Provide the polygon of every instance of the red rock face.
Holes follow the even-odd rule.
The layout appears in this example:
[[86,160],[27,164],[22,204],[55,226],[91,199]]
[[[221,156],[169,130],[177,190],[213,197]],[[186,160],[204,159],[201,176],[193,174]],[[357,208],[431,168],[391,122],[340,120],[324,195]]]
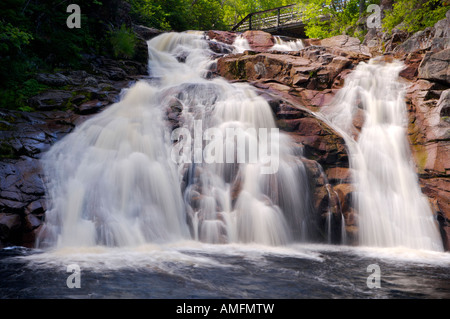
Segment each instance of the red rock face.
[[215,40],[219,42],[231,45],[233,43],[237,36],[237,34],[233,32],[223,31],[219,31],[211,30],[207,32],[207,35],[210,40]]
[[243,37],[248,41],[251,48],[256,51],[261,52],[266,52],[272,48],[274,46],[275,42],[273,37],[271,34],[261,31],[247,31],[243,33]]

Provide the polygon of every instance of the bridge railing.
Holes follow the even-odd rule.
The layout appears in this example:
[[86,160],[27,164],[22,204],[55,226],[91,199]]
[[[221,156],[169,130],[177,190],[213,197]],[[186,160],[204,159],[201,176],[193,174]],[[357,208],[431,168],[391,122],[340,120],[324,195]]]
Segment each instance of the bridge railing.
[[275,28],[278,28],[284,25],[301,22],[302,14],[297,10],[295,3],[294,5],[290,5],[258,12],[250,13],[242,20],[232,28],[232,32],[233,31],[243,32],[249,30],[263,30]]

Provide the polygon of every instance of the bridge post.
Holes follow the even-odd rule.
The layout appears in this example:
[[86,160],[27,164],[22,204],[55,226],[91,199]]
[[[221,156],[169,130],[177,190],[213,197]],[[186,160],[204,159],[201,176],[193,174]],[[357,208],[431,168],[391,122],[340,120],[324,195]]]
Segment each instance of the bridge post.
[[249,17],[249,30],[252,30],[252,13]]
[[277,29],[279,29],[280,25],[280,8],[278,8],[277,13]]

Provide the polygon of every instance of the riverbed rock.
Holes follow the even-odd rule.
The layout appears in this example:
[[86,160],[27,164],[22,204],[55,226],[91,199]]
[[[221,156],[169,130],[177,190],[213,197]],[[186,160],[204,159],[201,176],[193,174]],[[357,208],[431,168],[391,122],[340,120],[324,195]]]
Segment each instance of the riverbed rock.
[[261,52],[266,52],[271,49],[274,45],[275,44],[274,37],[269,33],[263,31],[252,30],[244,32],[242,36],[247,40],[251,48],[256,51]]

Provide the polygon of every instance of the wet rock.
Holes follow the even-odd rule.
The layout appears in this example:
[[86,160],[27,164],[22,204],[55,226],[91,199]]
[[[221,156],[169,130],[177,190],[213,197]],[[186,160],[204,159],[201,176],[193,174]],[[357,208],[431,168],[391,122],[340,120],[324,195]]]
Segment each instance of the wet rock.
[[447,251],[450,250],[450,179],[443,177],[439,177],[435,178],[431,178],[421,179],[422,188],[422,192],[429,198],[430,204],[433,210],[436,214],[440,229],[443,240],[444,247]]
[[81,104],[81,105],[75,107],[76,112],[83,115],[98,113],[100,111],[106,106],[110,104],[110,102],[106,101],[100,101],[96,99],[97,100],[92,100]]

